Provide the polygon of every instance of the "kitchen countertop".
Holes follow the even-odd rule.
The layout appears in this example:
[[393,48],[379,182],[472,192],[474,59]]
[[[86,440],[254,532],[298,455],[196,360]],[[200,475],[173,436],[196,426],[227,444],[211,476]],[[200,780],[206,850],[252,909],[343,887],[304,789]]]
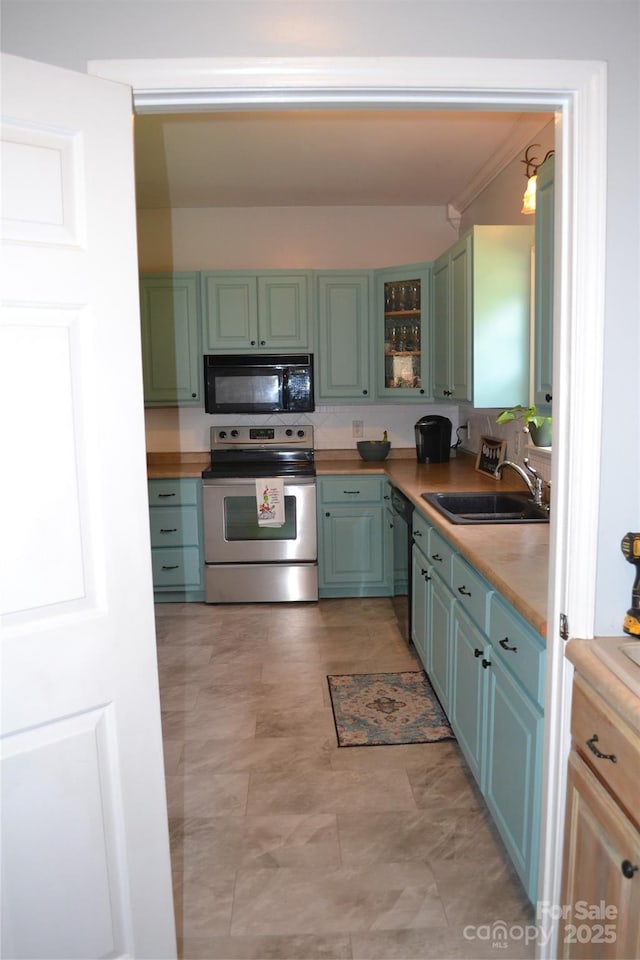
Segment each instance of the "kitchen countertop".
[[[546,637],[549,524],[466,525],[451,524],[419,496],[422,492],[449,491],[495,491],[498,484],[502,490],[523,490],[523,483],[515,476],[496,481],[475,471],[475,456],[461,454],[442,464],[417,464],[414,449],[392,450],[392,455],[382,462],[364,462],[350,450],[330,451],[316,450],[316,475],[385,475],[403,492],[431,523],[443,533],[452,544],[504,597],[535,630]],[[148,453],[147,458],[149,479],[199,477],[211,459],[208,452],[198,453]]]
[[620,650],[621,645],[635,641],[630,635],[617,637],[599,637],[589,640],[577,639],[570,640],[566,647],[566,656],[573,664],[576,670],[602,697],[609,705],[636,733],[640,734],[640,667],[628,659]]

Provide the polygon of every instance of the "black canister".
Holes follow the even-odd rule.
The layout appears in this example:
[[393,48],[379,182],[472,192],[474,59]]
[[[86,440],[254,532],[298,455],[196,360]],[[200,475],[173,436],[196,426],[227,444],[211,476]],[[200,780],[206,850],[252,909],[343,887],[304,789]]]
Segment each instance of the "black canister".
[[415,422],[416,455],[418,463],[435,463],[448,462],[450,458],[452,423],[447,417],[436,415],[428,415]]

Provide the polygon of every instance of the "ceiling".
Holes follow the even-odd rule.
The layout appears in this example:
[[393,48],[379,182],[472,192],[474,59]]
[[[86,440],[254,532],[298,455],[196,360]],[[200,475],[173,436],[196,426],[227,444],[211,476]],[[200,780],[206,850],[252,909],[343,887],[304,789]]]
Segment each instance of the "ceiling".
[[552,113],[393,109],[273,110],[210,113],[138,114],[135,121],[137,207],[141,209],[219,207],[361,205],[452,205],[460,212],[512,159],[523,157],[525,148],[552,119]]

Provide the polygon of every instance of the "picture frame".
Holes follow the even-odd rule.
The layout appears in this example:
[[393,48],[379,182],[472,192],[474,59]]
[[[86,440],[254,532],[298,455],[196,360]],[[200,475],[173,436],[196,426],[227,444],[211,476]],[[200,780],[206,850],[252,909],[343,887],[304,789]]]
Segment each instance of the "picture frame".
[[495,476],[495,471],[500,462],[504,459],[506,453],[507,441],[500,438],[489,436],[480,436],[480,446],[476,461],[475,470],[497,480],[500,478]]

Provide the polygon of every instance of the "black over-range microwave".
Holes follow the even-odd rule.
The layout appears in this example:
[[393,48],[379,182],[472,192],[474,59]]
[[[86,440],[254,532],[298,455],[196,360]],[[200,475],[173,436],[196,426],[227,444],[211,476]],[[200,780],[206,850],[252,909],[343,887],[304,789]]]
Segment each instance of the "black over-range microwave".
[[274,355],[247,354],[227,355],[204,355],[205,412],[210,413],[301,413],[314,411],[313,354],[296,354]]

